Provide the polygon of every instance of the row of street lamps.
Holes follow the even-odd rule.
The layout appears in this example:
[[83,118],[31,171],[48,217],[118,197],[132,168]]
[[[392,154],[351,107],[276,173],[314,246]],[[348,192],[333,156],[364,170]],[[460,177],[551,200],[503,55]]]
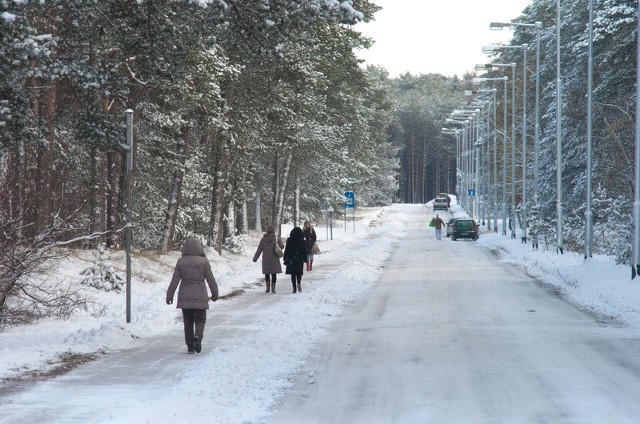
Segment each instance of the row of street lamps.
[[[522,231],[522,243],[528,242],[527,228],[528,219],[527,208],[527,133],[527,101],[526,97],[527,89],[527,54],[529,47],[526,43],[521,45],[493,45],[483,46],[483,52],[492,53],[501,50],[520,50],[523,54],[522,79],[522,101],[521,174],[522,178],[520,196]],[[490,24],[490,29],[499,30],[504,28],[521,27],[535,28],[536,32],[536,58],[535,73],[536,77],[535,98],[535,122],[534,139],[535,153],[533,192],[533,202],[534,210],[538,211],[539,165],[539,98],[540,44],[541,32],[543,27],[541,22],[529,23],[514,22],[508,23],[494,22]],[[485,70],[493,68],[511,68],[511,78],[512,90],[511,103],[512,107],[511,118],[511,191],[510,226],[512,238],[516,238],[516,137],[515,110],[516,96],[515,92],[516,70],[516,63],[507,63],[503,64],[495,64],[477,65],[475,70]],[[503,97],[504,111],[503,149],[502,168],[502,205],[503,235],[506,235],[506,224],[507,218],[506,203],[506,161],[507,131],[506,127],[507,115],[506,107],[507,103],[507,86],[509,78],[505,76],[501,78],[474,78],[472,83],[477,84],[492,81],[504,81],[504,93]],[[497,193],[491,201],[494,205],[493,209],[494,229],[497,233],[496,214]],[[563,253],[561,235],[558,238],[558,252]],[[537,235],[531,240],[534,247],[538,246]],[[561,219],[559,214],[558,219],[559,224],[558,231],[561,234]],[[496,174],[497,161],[494,159],[494,175]],[[494,176],[494,186],[497,187],[498,181]],[[479,167],[474,170],[480,172]],[[477,174],[475,178],[481,178]],[[561,213],[561,208],[557,210]]]
[[[480,122],[480,110],[491,106],[491,100],[480,96],[470,111],[454,111],[446,122],[455,125],[462,125],[462,128],[443,128],[443,133],[457,136],[457,185],[464,205],[470,207],[475,218],[482,209],[475,197],[469,200],[469,189],[473,189],[476,196],[482,194],[491,206],[483,211],[489,216],[489,208],[493,211],[493,230],[497,232],[498,179],[497,174],[496,109],[495,102],[496,88],[493,92],[494,135],[493,151],[493,178],[492,185],[487,146],[484,141],[489,133],[488,124],[481,143],[477,132]],[[563,254],[562,159],[562,105],[561,101],[560,44],[561,12],[560,1],[556,1],[556,178],[557,252]],[[593,0],[589,0],[589,34],[587,88],[587,192],[585,218],[585,259],[592,256],[593,222],[591,206],[592,196],[592,165],[591,154],[592,138]],[[523,55],[522,76],[522,99],[521,172],[521,201],[522,243],[528,242],[527,227],[528,222],[527,203],[527,136],[527,54],[529,45],[495,45],[483,46],[483,52],[490,53],[502,50],[521,50]],[[534,164],[532,212],[536,214],[539,208],[540,104],[540,42],[543,26],[541,22],[530,23],[516,22],[492,22],[489,28],[497,30],[505,28],[522,27],[536,29],[535,95]],[[637,47],[638,56],[636,94],[637,103],[636,118],[636,154],[635,197],[633,205],[633,251],[632,278],[640,273],[640,100],[640,41]],[[511,200],[510,219],[511,237],[516,239],[516,158],[515,95],[516,63],[476,65],[476,70],[481,71],[493,68],[511,68],[511,106]],[[506,236],[507,206],[507,88],[509,76],[496,78],[473,78],[474,84],[496,81],[503,81],[504,126],[502,142],[502,233]],[[487,193],[480,193],[477,189],[484,179]],[[532,234],[531,244],[537,249],[537,234]],[[640,1],[636,13],[640,17]],[[640,34],[640,19],[636,31]],[[479,90],[480,94],[492,90]],[[471,159],[476,156],[475,166]],[[477,134],[472,134],[475,125]],[[480,156],[484,150],[486,156]]]

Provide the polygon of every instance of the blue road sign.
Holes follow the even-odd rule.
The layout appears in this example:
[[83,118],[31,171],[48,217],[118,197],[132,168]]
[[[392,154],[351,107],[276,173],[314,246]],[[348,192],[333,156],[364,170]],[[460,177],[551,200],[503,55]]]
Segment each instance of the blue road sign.
[[355,206],[355,201],[354,192],[350,191],[346,191],[344,194],[345,200],[345,208],[354,208]]

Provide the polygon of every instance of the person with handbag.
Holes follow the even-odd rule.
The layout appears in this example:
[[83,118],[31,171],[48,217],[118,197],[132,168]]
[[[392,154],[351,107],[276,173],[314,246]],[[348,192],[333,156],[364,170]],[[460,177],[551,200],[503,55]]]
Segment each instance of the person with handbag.
[[303,265],[307,260],[307,252],[302,228],[296,227],[291,230],[284,252],[284,263],[286,267],[285,273],[291,275],[291,280],[293,287],[292,293],[301,292],[301,283],[303,272]]
[[253,263],[257,262],[258,258],[262,255],[262,272],[264,275],[266,286],[266,293],[276,293],[276,286],[277,274],[282,273],[280,258],[285,244],[276,236],[274,225],[269,225],[266,232],[263,236],[259,243],[253,258]]
[[316,241],[317,238],[315,230],[309,221],[305,221],[303,228],[303,232],[305,243],[306,250],[307,254],[307,260],[306,271],[312,271],[313,262],[315,253],[314,248],[317,248]]

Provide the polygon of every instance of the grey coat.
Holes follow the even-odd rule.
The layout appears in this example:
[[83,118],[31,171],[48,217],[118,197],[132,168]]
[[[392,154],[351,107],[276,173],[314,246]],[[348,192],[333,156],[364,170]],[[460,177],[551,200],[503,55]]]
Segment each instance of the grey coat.
[[[257,249],[253,258],[253,262],[256,262],[262,253],[262,274],[275,274],[282,273],[282,269],[281,262],[274,250],[277,236],[272,233],[265,233],[259,243]],[[278,238],[278,245],[284,250],[284,243]]]
[[212,272],[210,264],[205,255],[202,244],[198,239],[190,238],[185,241],[182,251],[182,257],[177,261],[171,282],[168,288],[166,296],[167,302],[172,301],[176,288],[180,285],[178,295],[177,308],[186,309],[209,309],[208,303],[209,299],[205,282],[208,283],[213,298],[218,299],[218,287]]

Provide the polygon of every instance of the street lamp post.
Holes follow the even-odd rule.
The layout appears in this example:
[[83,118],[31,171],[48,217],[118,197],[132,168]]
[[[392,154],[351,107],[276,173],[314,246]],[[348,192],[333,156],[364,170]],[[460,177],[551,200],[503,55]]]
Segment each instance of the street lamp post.
[[[633,206],[633,225],[632,268],[632,280],[640,271],[640,43],[638,43],[636,52],[637,56],[636,71],[636,121],[635,144],[635,194]],[[640,19],[638,19],[637,28],[637,33],[640,34]],[[637,16],[640,17],[640,2],[637,9]]]
[[[502,232],[505,236],[507,232],[507,160],[507,106],[508,102],[507,95],[507,88],[509,77],[503,77],[504,83],[503,106],[503,139],[502,172],[502,181],[503,185],[502,194],[502,213],[503,221]],[[476,65],[476,70],[480,70],[483,71],[495,67],[502,68],[511,67],[514,80],[515,80],[515,63],[505,64],[484,64]],[[487,80],[484,78],[476,78],[480,82]],[[514,85],[513,92],[515,89]]]
[[560,0],[556,0],[556,5],[556,122],[556,165],[557,191],[556,195],[557,225],[557,251],[561,254],[563,254],[562,214],[563,216],[562,199],[562,127],[561,123],[562,115],[561,92],[561,57],[560,50],[561,44],[560,40],[561,30],[561,7]]
[[[529,46],[526,44],[521,45],[495,45],[483,46],[483,52],[493,52],[497,50],[508,49],[515,49],[522,50],[523,54],[523,73],[522,77],[523,85],[523,98],[522,102],[523,106],[522,139],[522,189],[521,198],[522,210],[522,230],[523,228],[522,240],[523,244],[527,242],[527,200],[526,194],[527,168],[526,162],[527,144],[527,103],[526,99],[527,87],[527,51]],[[515,218],[513,219],[512,238],[516,238],[515,229]],[[513,207],[515,208],[515,198]],[[514,138],[515,140],[515,131]]]
[[585,259],[592,257],[593,224],[592,203],[592,107],[593,63],[593,1],[589,0],[588,10],[589,8],[588,39],[588,55],[587,88],[587,161],[586,177],[587,183],[586,192],[585,229]]
[[126,123],[127,127],[126,134],[127,144],[123,147],[126,151],[125,199],[125,240],[126,262],[126,323],[131,323],[131,273],[132,267],[131,263],[132,241],[132,223],[131,219],[132,207],[131,184],[131,175],[133,167],[133,137],[134,133],[133,128],[133,117],[134,111],[130,109],[125,110],[126,118]]
[[[479,77],[472,80],[473,84],[479,84],[488,81],[504,81],[503,107],[504,111],[503,124],[504,128],[503,133],[503,145],[502,176],[502,204],[503,226],[503,234],[506,234],[506,154],[507,122],[507,86],[509,78],[506,76],[498,78],[487,78]],[[497,202],[498,204],[497,195],[498,180],[497,173],[497,126],[496,128],[497,120],[496,89],[486,90],[493,93],[494,121],[493,153],[494,161],[493,171],[494,189],[493,197],[494,201],[493,211],[494,221],[494,232],[497,232]]]
[[451,135],[455,135],[456,145],[456,188],[454,192],[459,193],[460,188],[458,179],[459,175],[459,165],[460,143],[460,139],[462,130],[458,129],[452,129],[443,127],[441,131],[442,134]]
[[535,127],[534,134],[534,144],[535,148],[534,157],[534,204],[538,206],[539,172],[539,153],[540,147],[539,136],[540,124],[539,115],[540,81],[540,46],[541,32],[543,28],[542,23],[538,21],[533,24],[529,23],[513,22],[509,23],[493,22],[490,25],[490,29],[495,30],[500,30],[504,28],[519,27],[527,27],[536,29],[536,68],[535,73],[536,77],[535,100],[535,113],[534,123]]
[[473,214],[484,226],[486,217],[485,198],[486,191],[484,186],[485,162],[485,151],[488,143],[484,143],[488,136],[488,123],[485,123],[484,133],[481,137],[481,124],[483,121],[483,116],[482,111],[486,109],[488,113],[488,102],[484,100],[477,100],[468,105],[473,110],[458,110],[453,112],[463,115],[467,114],[476,118],[476,135],[474,143],[470,146],[472,150],[472,166],[474,170],[472,174],[471,185],[473,193]]
[[[479,138],[479,131],[480,109],[472,110],[454,110],[451,117],[462,119],[467,119],[469,123],[469,131],[468,144],[465,157],[466,160],[465,185],[466,194],[465,199],[465,205],[467,210],[471,210],[471,215],[476,218],[477,194],[477,183],[479,162],[478,161],[476,148]],[[472,196],[469,189],[473,189]],[[468,197],[473,197],[470,201]]]
[[468,173],[467,164],[467,142],[471,137],[471,121],[468,119],[461,119],[447,118],[446,121],[448,123],[462,126],[459,153],[459,180],[460,178],[459,186],[461,201],[462,205],[467,205],[467,198],[466,194],[467,186],[467,171]]
[[[488,204],[483,207],[487,221],[487,227],[490,231],[493,227],[494,232],[497,232],[497,226],[496,222],[497,218],[497,137],[496,100],[497,89],[493,88],[491,89],[482,89],[477,91],[480,93],[486,93],[491,94],[491,101],[493,116],[491,119],[491,108],[487,108],[487,118],[486,131],[487,139],[489,136],[489,130],[491,127],[491,120],[493,121],[493,127],[491,132],[493,141],[490,148],[490,142],[484,143],[483,156],[484,160],[483,171],[483,179],[487,194],[483,196]],[[490,160],[493,156],[493,161]]]

